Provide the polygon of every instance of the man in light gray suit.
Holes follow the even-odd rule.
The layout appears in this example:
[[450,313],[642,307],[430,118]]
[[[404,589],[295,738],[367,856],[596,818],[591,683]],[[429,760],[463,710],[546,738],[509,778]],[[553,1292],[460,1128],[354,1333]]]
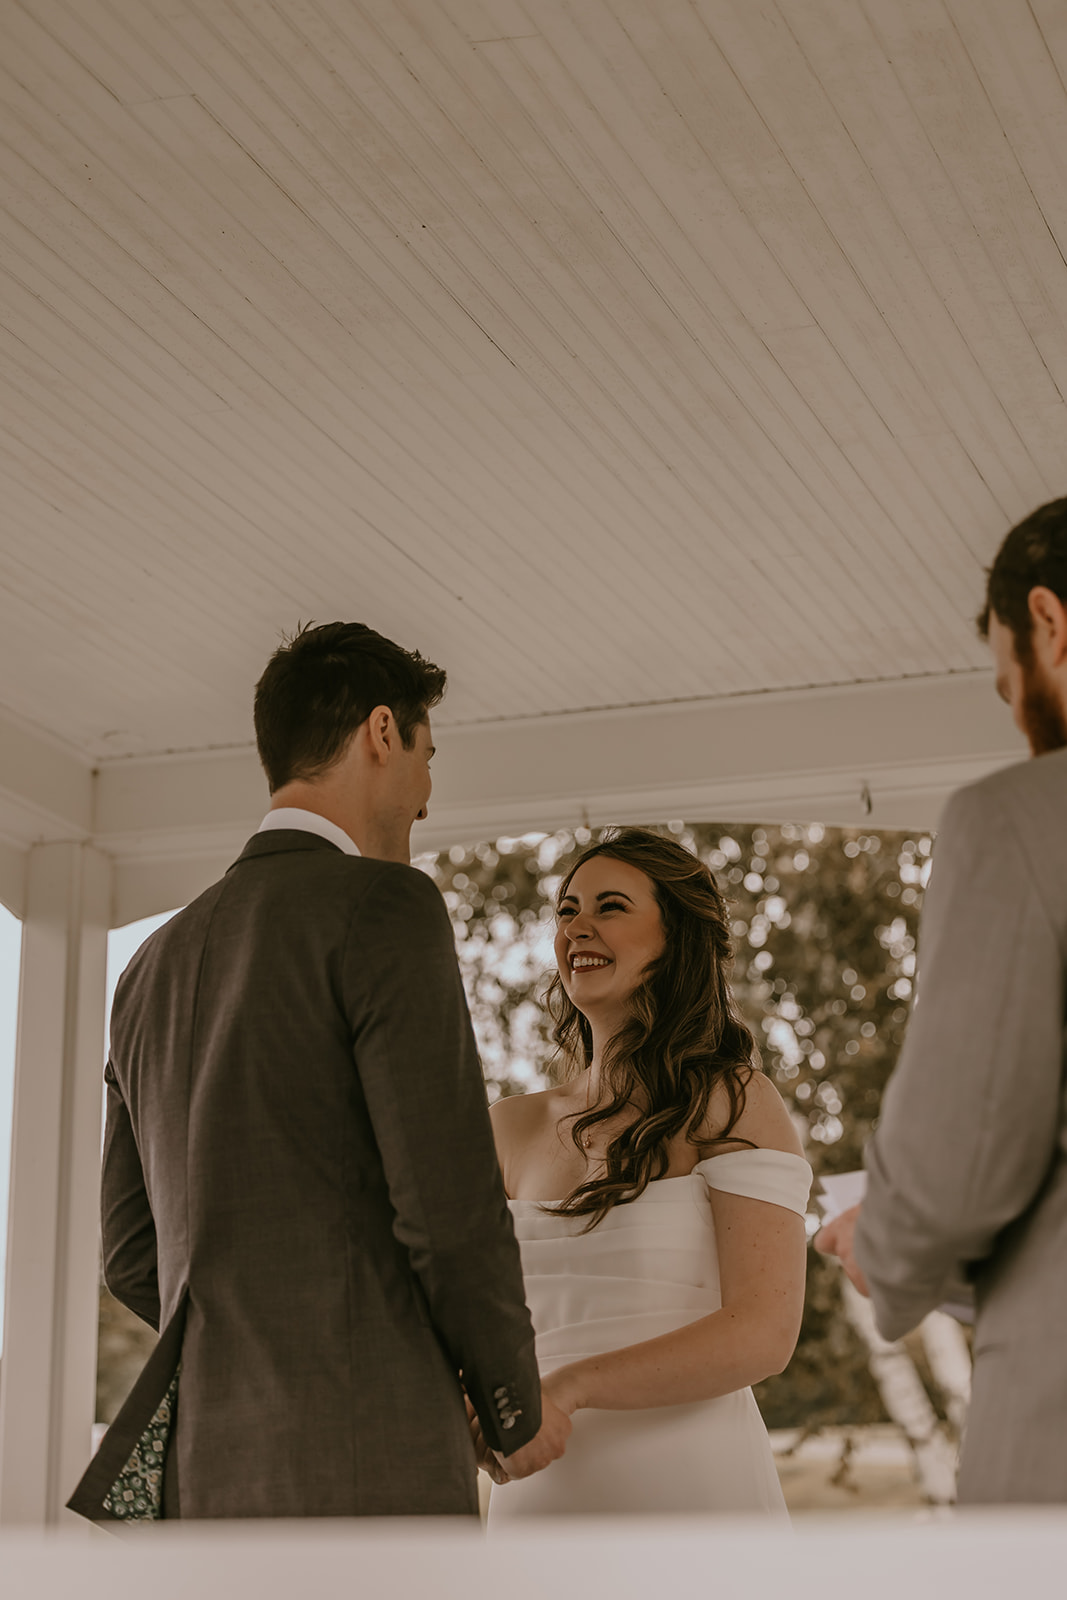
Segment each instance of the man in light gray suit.
[[69,1504],[95,1520],[477,1513],[476,1469],[463,1391],[510,1477],[525,1476],[562,1454],[571,1421],[541,1395],[518,1253],[491,1135],[486,1099],[444,902],[430,878],[409,866],[409,830],[430,799],[430,709],[444,693],[444,672],[357,623],[306,629],[273,656],[256,690],[255,733],[272,794],[271,810],[228,874],[146,941],[121,980],[113,1008],[102,1200],[105,1276],[113,1294],[162,1333],[151,1359]]
[[961,1503],[1067,1503],[1067,1094],[1064,1081],[1067,990],[1067,498],[1040,508],[1008,534],[990,570],[986,605],[978,624],[994,655],[997,685],[1035,757],[957,792],[944,812],[921,926],[919,990],[901,1058],[889,1085],[877,1131],[867,1149],[868,1189],[864,1202],[823,1229],[816,1244],[839,1257],[859,1289],[871,1295],[879,1328],[891,1340],[902,1336],[948,1296],[950,1281],[961,1274],[975,1285],[974,1395],[962,1453],[958,1492]]

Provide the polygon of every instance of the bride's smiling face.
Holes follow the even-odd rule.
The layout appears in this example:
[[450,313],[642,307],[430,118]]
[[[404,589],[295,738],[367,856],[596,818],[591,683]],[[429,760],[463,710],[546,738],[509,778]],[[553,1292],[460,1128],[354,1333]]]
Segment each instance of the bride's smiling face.
[[650,878],[633,865],[605,856],[596,856],[579,866],[558,905],[555,954],[563,986],[576,1007],[584,1014],[622,1010],[644,977],[646,970],[664,950],[665,936],[661,914]]

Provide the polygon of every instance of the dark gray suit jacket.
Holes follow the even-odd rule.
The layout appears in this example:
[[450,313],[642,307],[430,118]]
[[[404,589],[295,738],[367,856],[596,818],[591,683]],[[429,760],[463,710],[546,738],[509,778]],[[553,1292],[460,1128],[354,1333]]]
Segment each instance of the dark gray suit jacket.
[[113,1014],[103,1181],[104,1275],[114,1295],[165,1335],[72,1504],[89,1514],[154,1410],[181,1358],[177,1420],[166,1472],[166,1513],[196,1518],[475,1513],[476,1475],[459,1380],[460,1371],[490,1444],[509,1453],[535,1435],[540,1421],[540,1389],[517,1249],[494,1150],[482,1080],[445,906],[429,877],[406,866],[349,856],[310,832],[282,830],[257,834],[225,877],[146,941],[119,984]]
[[889,1339],[901,1336],[947,1296],[960,1269],[976,1286],[974,1393],[961,1462],[959,1497],[962,1502],[1067,1502],[1067,1099],[1065,1095],[1065,1003],[1067,999],[1067,754],[1064,750],[1003,770],[956,794],[945,811],[922,921],[918,999],[899,1064],[887,1091],[879,1126],[867,1152],[869,1186],[856,1237],[856,1254],[868,1278],[879,1327]]

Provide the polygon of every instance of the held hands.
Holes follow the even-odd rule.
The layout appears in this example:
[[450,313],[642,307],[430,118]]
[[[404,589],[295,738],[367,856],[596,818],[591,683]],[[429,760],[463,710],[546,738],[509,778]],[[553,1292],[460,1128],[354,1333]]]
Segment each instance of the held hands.
[[505,1481],[525,1478],[541,1470],[555,1460],[563,1456],[572,1428],[571,1416],[554,1403],[546,1392],[542,1395],[542,1425],[536,1436],[518,1451],[506,1456],[494,1452],[498,1464],[503,1471]]
[[564,1380],[562,1372],[546,1377],[542,1387],[542,1420],[540,1429],[533,1439],[518,1450],[507,1456],[488,1448],[477,1417],[468,1399],[467,1410],[477,1462],[497,1484],[529,1477],[563,1455],[572,1429],[571,1415],[579,1402]]
[[469,1397],[464,1396],[468,1419],[477,1466],[488,1473],[494,1483],[501,1484],[509,1481],[508,1475],[501,1465],[493,1451],[489,1449],[482,1433],[480,1422]]
[[821,1253],[838,1257],[846,1273],[859,1292],[865,1296],[870,1296],[866,1279],[854,1256],[853,1243],[856,1224],[860,1210],[860,1205],[856,1205],[842,1213],[824,1226],[817,1234],[814,1241],[815,1246]]

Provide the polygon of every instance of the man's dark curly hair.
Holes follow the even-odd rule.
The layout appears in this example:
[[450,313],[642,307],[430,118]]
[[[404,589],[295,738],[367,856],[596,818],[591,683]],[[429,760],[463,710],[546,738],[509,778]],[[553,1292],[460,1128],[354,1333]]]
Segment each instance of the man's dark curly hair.
[[274,653],[255,688],[254,723],[259,753],[272,794],[292,780],[318,777],[339,759],[353,734],[378,705],[391,709],[405,748],[412,748],[417,727],[444,695],[447,674],[416,651],[407,651],[363,624],[335,622],[303,626]]
[[987,638],[991,614],[1012,632],[1016,658],[1025,666],[1032,658],[1032,623],[1028,603],[1029,594],[1036,587],[1047,587],[1067,605],[1067,498],[1061,498],[1040,506],[1008,533],[989,570],[986,603],[976,622],[980,635]]

